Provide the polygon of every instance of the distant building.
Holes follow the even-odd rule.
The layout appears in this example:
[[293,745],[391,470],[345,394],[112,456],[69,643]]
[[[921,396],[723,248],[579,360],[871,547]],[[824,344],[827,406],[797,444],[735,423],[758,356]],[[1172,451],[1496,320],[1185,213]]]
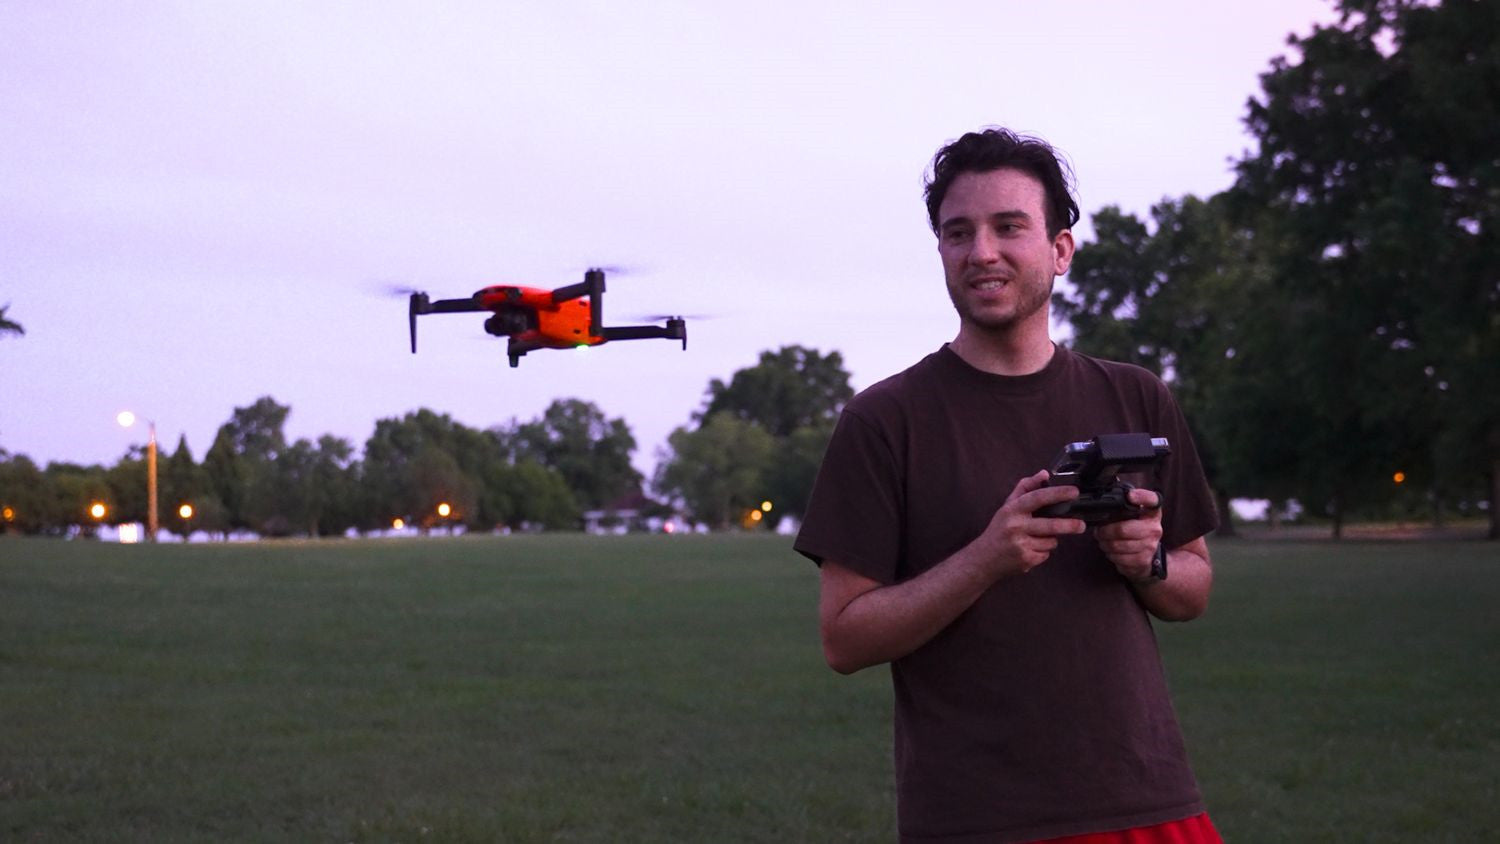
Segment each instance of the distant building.
[[614,500],[601,509],[585,511],[582,515],[583,528],[585,532],[597,535],[620,535],[633,532],[689,532],[690,528],[687,522],[668,505],[655,501],[638,488]]

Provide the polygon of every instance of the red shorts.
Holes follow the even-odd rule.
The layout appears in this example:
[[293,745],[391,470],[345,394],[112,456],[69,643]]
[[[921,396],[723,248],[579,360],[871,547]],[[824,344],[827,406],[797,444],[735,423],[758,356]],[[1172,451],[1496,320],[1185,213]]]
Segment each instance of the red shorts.
[[1047,839],[1035,844],[1223,844],[1222,839],[1207,815],[1203,814],[1180,820],[1144,827]]

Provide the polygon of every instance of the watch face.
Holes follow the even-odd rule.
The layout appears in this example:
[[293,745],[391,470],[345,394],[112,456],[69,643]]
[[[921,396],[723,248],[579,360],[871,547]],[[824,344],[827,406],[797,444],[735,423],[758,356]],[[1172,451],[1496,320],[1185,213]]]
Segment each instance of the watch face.
[[1167,576],[1167,557],[1164,545],[1159,544],[1151,563],[1151,576],[1158,580],[1165,580]]

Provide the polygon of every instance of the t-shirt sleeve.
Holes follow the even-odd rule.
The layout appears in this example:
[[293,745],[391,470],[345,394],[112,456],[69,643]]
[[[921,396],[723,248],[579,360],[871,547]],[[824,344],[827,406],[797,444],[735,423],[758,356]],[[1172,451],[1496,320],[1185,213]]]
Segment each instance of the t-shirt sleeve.
[[1158,417],[1163,435],[1169,438],[1171,453],[1163,462],[1159,471],[1157,488],[1163,494],[1163,543],[1168,549],[1177,548],[1216,529],[1219,522],[1217,507],[1199,458],[1186,418],[1165,385],[1158,384]]
[[819,564],[830,559],[864,576],[888,584],[896,581],[903,521],[901,472],[890,442],[879,429],[858,414],[846,408],[837,423],[816,478],[805,517],[793,548]]

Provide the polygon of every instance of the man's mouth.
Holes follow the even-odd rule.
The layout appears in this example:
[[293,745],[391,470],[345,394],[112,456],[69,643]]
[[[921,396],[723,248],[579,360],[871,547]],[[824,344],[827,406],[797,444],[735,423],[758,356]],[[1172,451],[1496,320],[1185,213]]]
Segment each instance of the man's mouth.
[[981,292],[989,292],[998,290],[1007,283],[1006,279],[991,277],[985,277],[972,280],[968,283],[970,287]]

